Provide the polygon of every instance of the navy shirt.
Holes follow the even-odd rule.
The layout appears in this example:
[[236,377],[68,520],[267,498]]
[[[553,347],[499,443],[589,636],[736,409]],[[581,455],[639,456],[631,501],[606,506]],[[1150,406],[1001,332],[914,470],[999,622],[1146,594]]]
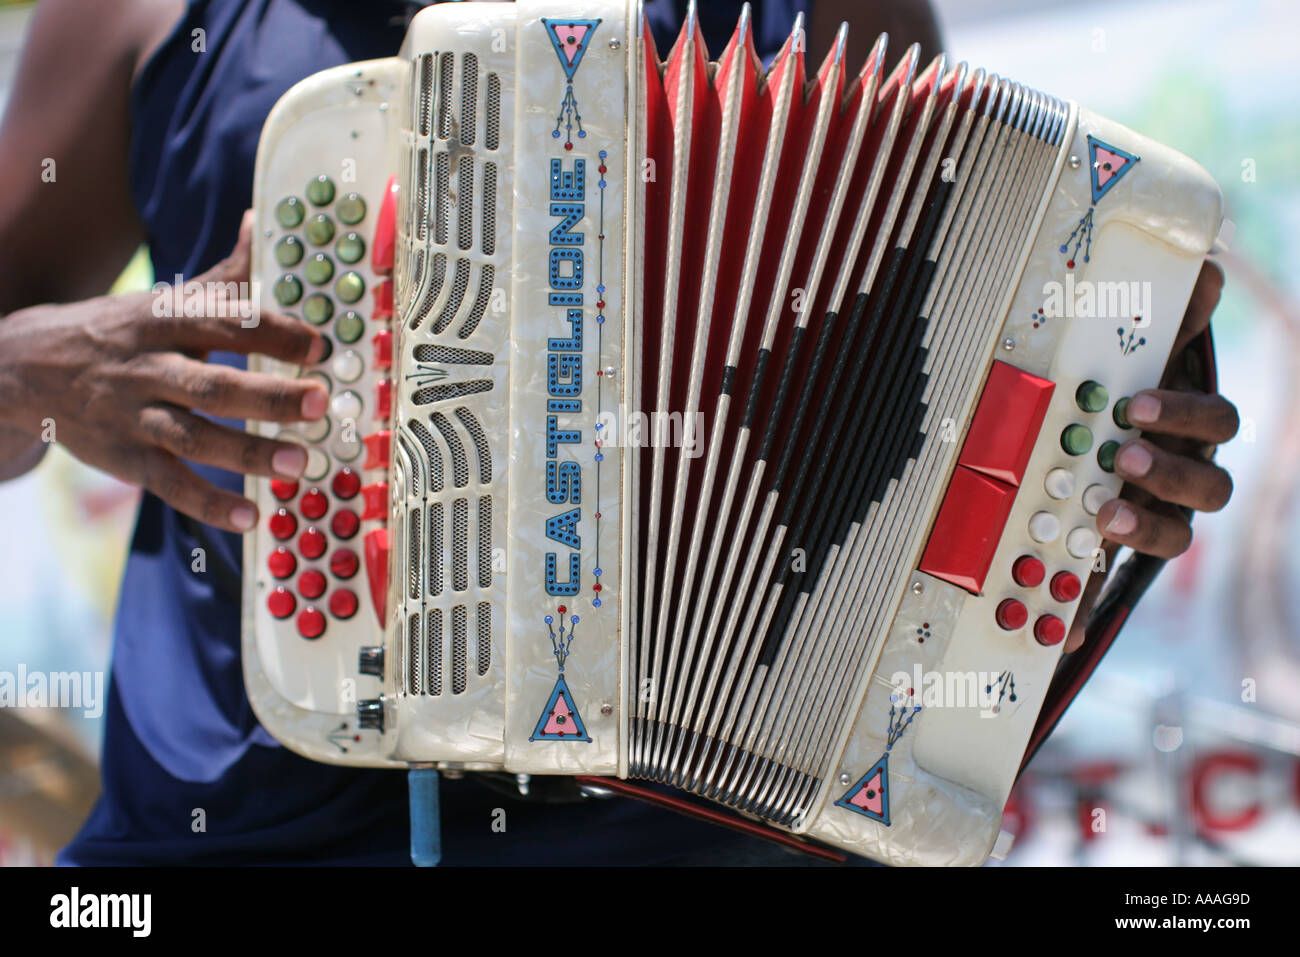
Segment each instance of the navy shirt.
[[[308,761],[280,746],[257,722],[244,691],[240,654],[240,537],[189,521],[149,493],[144,495],[127,563],[117,615],[102,759],[103,793],[79,834],[58,859],[64,864],[179,863],[406,863],[408,838],[405,775],[397,771],[352,770]],[[265,116],[284,91],[307,75],[338,64],[396,54],[415,4],[386,0],[192,0],[184,17],[141,72],[132,91],[131,187],[159,281],[201,274],[230,252],[251,197],[255,151]],[[758,841],[622,799],[545,805],[514,800],[470,778],[442,786],[445,863],[658,863],[691,858],[740,860]],[[804,0],[753,3],[757,48],[766,59],[777,51]],[[701,3],[701,28],[711,51],[721,50],[734,27],[740,3]],[[672,46],[686,2],[648,0],[646,7],[660,52]],[[222,487],[242,492],[242,476],[196,465],[195,471]],[[508,838],[491,830],[493,808],[506,807]],[[193,549],[205,549],[207,572],[191,571]],[[211,360],[242,367],[243,357],[218,353]]]

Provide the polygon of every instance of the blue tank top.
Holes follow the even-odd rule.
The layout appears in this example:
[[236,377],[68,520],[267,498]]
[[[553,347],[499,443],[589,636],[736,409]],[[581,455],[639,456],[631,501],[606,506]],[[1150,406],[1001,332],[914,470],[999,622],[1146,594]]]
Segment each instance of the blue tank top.
[[[63,864],[292,863],[363,864],[407,862],[408,832],[404,773],[347,769],[307,761],[279,745],[258,723],[245,694],[240,659],[240,537],[195,523],[145,493],[131,545],[117,612],[102,756],[102,794],[82,830],[58,858]],[[255,154],[261,127],[271,107],[290,86],[313,72],[347,62],[393,55],[398,50],[410,15],[421,4],[387,0],[192,0],[182,20],[142,70],[131,93],[131,188],[159,280],[199,275],[225,256],[234,244],[243,211],[250,205]],[[691,852],[732,859],[754,840],[621,799],[567,804],[516,802],[470,778],[443,784],[444,862],[449,863],[663,863]],[[757,47],[766,58],[778,49],[802,0],[754,3]],[[740,3],[708,3],[700,24],[710,50],[720,50],[733,29]],[[686,0],[648,0],[646,7],[661,52],[671,46]],[[223,488],[242,490],[242,476],[195,464],[195,471]],[[494,808],[506,807],[508,839],[491,829]],[[242,356],[215,353],[210,360],[242,368]],[[206,572],[191,571],[195,548],[205,550]]]

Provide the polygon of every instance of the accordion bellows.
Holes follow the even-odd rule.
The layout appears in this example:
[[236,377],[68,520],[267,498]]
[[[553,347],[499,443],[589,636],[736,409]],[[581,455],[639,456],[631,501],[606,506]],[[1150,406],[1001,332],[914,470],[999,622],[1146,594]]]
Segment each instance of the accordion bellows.
[[690,17],[662,60],[635,2],[527,2],[441,5],[416,16],[399,57],[326,70],[292,89],[270,115],[258,155],[255,266],[268,305],[322,325],[335,350],[314,370],[254,359],[255,368],[322,378],[333,392],[329,420],[287,431],[311,449],[309,473],[299,484],[249,479],[265,521],[246,541],[244,666],[260,720],[284,743],[315,760],[377,766],[417,765],[643,778],[689,791],[771,825],[892,863],[981,863],[989,852],[1081,593],[1100,556],[1095,511],[1119,491],[1113,451],[1130,434],[1125,397],[1159,381],[1195,278],[1220,224],[1220,194],[1202,170],[1174,152],[1083,109],[982,70],[890,52],[882,35],[864,65],[845,63],[845,30],[820,63],[806,57],[801,23],[768,68],[756,57],[747,13],[713,60]]

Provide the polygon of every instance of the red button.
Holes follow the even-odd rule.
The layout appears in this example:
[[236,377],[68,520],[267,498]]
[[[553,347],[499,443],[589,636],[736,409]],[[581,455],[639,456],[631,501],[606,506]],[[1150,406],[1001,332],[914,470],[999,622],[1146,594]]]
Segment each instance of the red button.
[[339,498],[343,500],[350,500],[359,492],[361,485],[360,475],[348,467],[344,467],[334,477],[332,483],[332,492]]
[[270,485],[272,493],[278,500],[285,501],[290,500],[296,496],[298,491],[299,485],[297,481],[286,481],[278,479],[272,479]]
[[373,290],[373,305],[371,318],[375,320],[384,320],[391,319],[393,314],[393,285],[391,280],[386,280],[377,284]]
[[309,599],[315,599],[325,592],[326,584],[325,576],[318,570],[310,569],[302,573],[298,580],[298,590],[303,597]]
[[391,443],[391,433],[388,429],[380,431],[363,437],[363,442],[366,447],[366,458],[362,468],[368,469],[387,468]]
[[999,626],[1005,630],[1017,630],[1024,627],[1028,619],[1028,612],[1026,606],[1021,602],[1015,599],[1005,599],[998,606],[995,613],[995,618]]
[[371,260],[374,271],[385,276],[393,271],[396,234],[396,214],[399,185],[398,177],[393,175],[385,188],[376,220],[376,226],[371,249]]
[[357,595],[350,589],[336,589],[329,598],[329,608],[332,615],[337,618],[345,620],[351,618],[356,612],[358,605]]
[[268,597],[268,609],[274,618],[283,619],[292,614],[296,606],[296,601],[293,595],[285,588],[281,586],[274,589]]
[[324,615],[314,607],[309,606],[300,613],[297,619],[297,628],[300,635],[305,638],[310,639],[318,638],[324,632],[326,623]]
[[378,528],[367,533],[364,540],[364,557],[370,594],[375,612],[381,626],[386,624],[387,574],[388,568],[389,541],[387,528]]
[[353,550],[347,548],[343,548],[335,551],[331,557],[330,562],[331,572],[340,579],[347,579],[355,575],[359,567],[359,558]]
[[300,506],[303,516],[309,520],[318,520],[328,511],[328,497],[317,488],[312,488],[303,497]]
[[336,537],[343,540],[352,538],[358,532],[360,520],[356,513],[350,510],[340,510],[335,513],[331,522],[331,530]]
[[297,520],[295,516],[284,508],[280,508],[269,519],[268,526],[271,533],[275,538],[282,541],[291,537],[297,529]]
[[1017,487],[1022,479],[1054,390],[1054,383],[1020,370],[1001,361],[994,361],[959,458],[960,464]]
[[1016,495],[1017,488],[958,465],[948,488],[919,567],[921,571],[950,582],[976,594],[981,590]]
[[296,560],[293,554],[282,546],[276,548],[268,558],[268,564],[271,574],[278,579],[284,579],[292,575],[296,568]]
[[366,520],[383,519],[387,517],[388,494],[388,486],[386,482],[377,482],[362,488],[361,492],[363,497],[364,504],[361,519]]
[[1013,580],[1019,585],[1026,587],[1036,587],[1041,584],[1045,577],[1045,568],[1042,562],[1033,556],[1023,555],[1014,562],[1012,569]]
[[374,352],[373,364],[376,369],[387,370],[391,368],[392,364],[393,347],[392,343],[393,339],[391,330],[385,329],[376,334],[372,339]]
[[383,379],[376,383],[376,409],[375,416],[376,420],[387,423],[390,419],[392,403],[392,382],[388,379]]
[[308,559],[317,559],[325,552],[327,544],[325,535],[318,529],[313,526],[304,531],[298,541],[298,547],[304,557]]
[[1051,580],[1049,587],[1050,595],[1058,602],[1071,602],[1078,598],[1082,590],[1081,580],[1074,574],[1069,572],[1058,572]]
[[1063,641],[1066,635],[1066,627],[1063,620],[1053,615],[1043,615],[1036,622],[1034,628],[1035,639],[1043,646],[1053,646]]

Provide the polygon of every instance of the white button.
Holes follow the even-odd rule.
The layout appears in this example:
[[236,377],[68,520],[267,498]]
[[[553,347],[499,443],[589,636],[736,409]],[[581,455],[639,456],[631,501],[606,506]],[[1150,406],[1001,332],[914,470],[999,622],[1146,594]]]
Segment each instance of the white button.
[[1049,512],[1041,511],[1034,514],[1029,521],[1029,533],[1034,540],[1041,543],[1051,542],[1057,538],[1060,532],[1060,523],[1057,517]]
[[1046,475],[1044,484],[1047,494],[1054,499],[1063,500],[1070,498],[1073,493],[1075,485],[1075,476],[1070,470],[1058,467],[1050,470]]
[[319,442],[327,436],[330,430],[330,422],[328,417],[323,417],[316,420],[300,422],[296,427],[301,436],[312,442]]
[[350,462],[356,459],[364,449],[363,443],[355,435],[355,430],[352,430],[352,440],[348,442],[348,436],[341,432],[332,445],[335,457],[345,462]]
[[335,396],[331,401],[331,408],[335,417],[340,420],[351,419],[355,423],[360,417],[362,410],[362,402],[360,397],[356,392],[346,391]]
[[1099,535],[1095,530],[1085,527],[1077,527],[1070,531],[1066,539],[1066,546],[1069,553],[1075,558],[1086,558],[1092,555],[1099,542]]
[[336,355],[332,361],[332,368],[337,378],[343,382],[353,382],[360,378],[364,369],[364,362],[361,356],[354,350],[348,350]]
[[1088,514],[1095,515],[1105,503],[1115,497],[1109,489],[1100,484],[1092,484],[1085,490],[1082,499],[1083,507]]
[[314,481],[325,477],[329,470],[329,460],[327,455],[318,448],[307,448],[308,457],[304,477]]

